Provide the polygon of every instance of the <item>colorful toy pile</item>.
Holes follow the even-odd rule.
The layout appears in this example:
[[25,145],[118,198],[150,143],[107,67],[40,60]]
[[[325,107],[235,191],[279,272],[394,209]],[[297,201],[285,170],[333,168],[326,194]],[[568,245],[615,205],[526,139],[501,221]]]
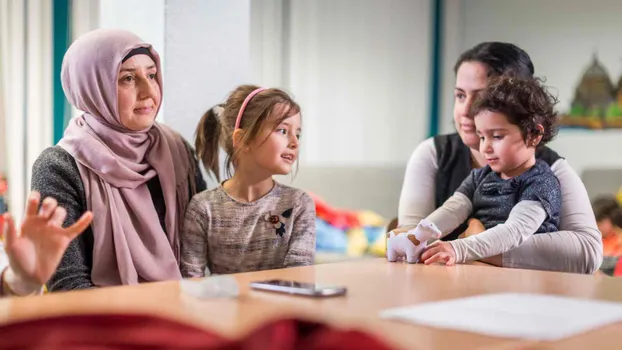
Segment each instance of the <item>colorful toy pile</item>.
[[316,250],[320,253],[334,253],[346,255],[352,257],[357,257],[367,255],[380,256],[384,256],[386,248],[385,232],[386,220],[376,213],[369,211],[357,211],[338,209],[331,206],[318,196],[310,193],[316,205]]

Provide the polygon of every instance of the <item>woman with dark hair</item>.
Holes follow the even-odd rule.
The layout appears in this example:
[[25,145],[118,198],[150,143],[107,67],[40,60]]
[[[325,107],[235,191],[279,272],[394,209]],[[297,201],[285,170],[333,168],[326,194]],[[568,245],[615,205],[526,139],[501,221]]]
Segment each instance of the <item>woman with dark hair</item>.
[[[528,54],[513,44],[497,42],[484,42],[461,54],[455,66],[456,80],[454,92],[454,120],[457,133],[435,136],[424,141],[415,149],[408,163],[399,203],[398,230],[407,230],[416,226],[418,222],[438,208],[455,192],[472,169],[484,167],[487,163],[484,156],[478,151],[480,139],[476,132],[473,118],[468,114],[478,92],[486,88],[489,78],[505,74],[511,74],[524,78],[533,78],[534,67]],[[602,261],[602,242],[586,190],[579,177],[566,161],[555,152],[544,146],[537,149],[535,157],[548,164],[560,183],[562,199],[559,231],[539,234],[521,244],[518,248],[486,260],[495,265],[505,267],[550,270],[591,274],[597,271]],[[471,221],[464,223],[453,232],[445,236],[443,240],[454,240],[471,225],[483,228],[481,223]],[[453,249],[450,244],[441,244],[440,248]]]

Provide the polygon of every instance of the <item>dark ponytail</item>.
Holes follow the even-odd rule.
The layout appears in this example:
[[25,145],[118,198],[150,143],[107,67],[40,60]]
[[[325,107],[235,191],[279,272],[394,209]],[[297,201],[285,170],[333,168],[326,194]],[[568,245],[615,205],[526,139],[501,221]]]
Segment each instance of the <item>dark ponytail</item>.
[[195,147],[198,157],[208,172],[211,172],[213,177],[220,183],[219,151],[219,147],[222,125],[220,120],[220,116],[224,108],[224,104],[218,104],[207,111],[201,118],[197,126],[195,134]]

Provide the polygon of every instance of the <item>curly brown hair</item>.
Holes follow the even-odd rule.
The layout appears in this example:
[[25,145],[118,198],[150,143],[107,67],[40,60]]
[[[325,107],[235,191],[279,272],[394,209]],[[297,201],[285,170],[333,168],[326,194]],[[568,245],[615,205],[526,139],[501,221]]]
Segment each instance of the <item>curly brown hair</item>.
[[[542,136],[539,147],[551,141],[557,135],[559,116],[554,107],[558,102],[557,98],[550,94],[540,78],[526,78],[513,75],[504,75],[491,78],[487,87],[478,94],[469,111],[469,117],[474,117],[485,110],[505,115],[510,123],[516,125],[520,128],[525,142],[531,136]],[[542,124],[543,132],[537,126]]]

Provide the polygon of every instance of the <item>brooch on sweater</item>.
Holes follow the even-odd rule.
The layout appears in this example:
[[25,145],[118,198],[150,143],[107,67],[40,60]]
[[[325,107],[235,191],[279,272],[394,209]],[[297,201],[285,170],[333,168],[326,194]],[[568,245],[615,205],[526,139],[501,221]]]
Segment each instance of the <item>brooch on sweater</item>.
[[276,231],[276,235],[283,237],[286,231],[286,226],[281,217],[285,219],[289,218],[292,214],[294,208],[290,208],[279,215],[275,215],[270,212],[264,215],[264,219],[267,223],[267,225],[274,227]]

